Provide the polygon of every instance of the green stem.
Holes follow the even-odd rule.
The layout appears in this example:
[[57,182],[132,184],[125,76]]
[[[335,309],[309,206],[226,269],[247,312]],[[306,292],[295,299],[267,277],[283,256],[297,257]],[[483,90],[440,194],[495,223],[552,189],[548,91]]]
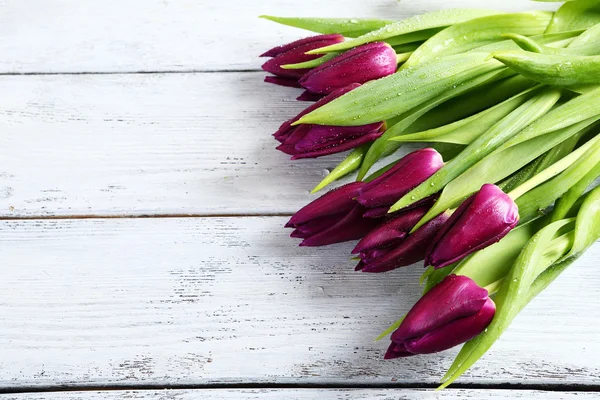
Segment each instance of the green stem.
[[413,52],[411,51],[412,52],[399,53],[401,54],[396,54],[397,62],[399,64],[404,62],[409,59]]

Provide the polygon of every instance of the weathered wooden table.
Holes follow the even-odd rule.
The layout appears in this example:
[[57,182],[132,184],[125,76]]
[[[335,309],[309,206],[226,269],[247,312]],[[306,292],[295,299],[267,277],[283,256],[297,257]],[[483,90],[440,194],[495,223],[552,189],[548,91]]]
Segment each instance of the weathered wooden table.
[[[594,248],[524,311],[488,355],[453,388],[437,394],[432,389],[457,352],[383,362],[386,341],[374,343],[373,338],[407,310],[418,297],[419,266],[379,275],[355,273],[347,256],[351,244],[304,250],[281,229],[287,217],[310,199],[308,191],[341,157],[294,162],[275,150],[271,133],[285,120],[307,105],[294,100],[297,90],[263,84],[258,53],[306,33],[254,18],[260,14],[399,18],[440,8],[482,6],[479,1],[309,0],[228,1],[206,0],[22,0],[0,2],[0,218],[0,399],[107,399],[130,398],[191,399],[306,399],[595,398],[600,387],[600,269],[600,245]],[[512,10],[556,7],[519,0],[488,0],[485,7]]]

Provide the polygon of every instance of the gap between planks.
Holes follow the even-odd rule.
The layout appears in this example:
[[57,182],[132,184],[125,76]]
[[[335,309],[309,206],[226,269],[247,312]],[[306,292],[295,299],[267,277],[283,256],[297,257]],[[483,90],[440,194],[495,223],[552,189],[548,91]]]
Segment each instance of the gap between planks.
[[13,217],[5,216],[0,216],[0,221],[38,220],[67,220],[90,219],[154,219],[177,218],[233,218],[256,217],[290,217],[294,214],[288,213],[232,213],[210,214],[184,214],[147,214],[115,215],[90,214],[74,215],[44,215],[22,216]]
[[150,70],[128,71],[86,71],[70,72],[66,71],[48,72],[37,72],[33,71],[27,72],[0,72],[0,76],[35,76],[52,75],[50,76],[59,75],[132,75],[163,74],[188,74],[211,73],[249,73],[262,72],[263,70],[259,68],[253,69],[207,69],[171,70]]
[[[375,383],[360,384],[337,383],[295,384],[244,383],[208,384],[133,384],[102,386],[93,386],[75,384],[71,385],[49,386],[27,386],[8,388],[0,388],[0,394],[48,393],[86,391],[119,391],[142,390],[195,390],[250,389],[380,389],[436,389],[439,385],[428,383]],[[600,384],[515,384],[511,383],[467,384],[455,383],[444,391],[478,389],[501,390],[511,391],[515,390],[526,391],[569,392],[577,392],[600,393]]]

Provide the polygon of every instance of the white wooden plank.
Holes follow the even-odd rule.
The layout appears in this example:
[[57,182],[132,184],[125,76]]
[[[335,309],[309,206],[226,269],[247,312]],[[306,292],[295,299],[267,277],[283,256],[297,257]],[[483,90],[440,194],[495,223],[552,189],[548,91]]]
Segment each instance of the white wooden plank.
[[[294,0],[272,0],[257,2],[239,0],[226,2],[215,0],[192,1],[188,0],[61,0],[57,1],[31,0],[12,1],[2,0],[0,6],[0,72],[73,72],[142,71],[240,69],[259,68],[260,60],[256,57],[270,47],[306,35],[305,31],[284,27],[256,18],[262,14],[289,16],[353,17],[370,17],[401,18],[418,13],[444,8],[463,7],[483,7],[479,0],[432,0],[425,2],[414,0],[379,0],[366,2],[361,0],[305,0],[301,4]],[[488,0],[484,7],[502,10],[523,10],[541,8],[556,8],[554,4],[542,4],[517,0]]]
[[201,74],[86,75],[54,76],[0,76],[4,95],[0,95],[0,160],[0,216],[100,214],[105,215],[258,213],[292,213],[312,198],[308,193],[344,156],[337,155],[310,160],[291,161],[288,156],[274,149],[278,143],[271,136],[281,123],[306,107],[308,103],[295,101],[296,90],[264,84],[260,73],[207,73]]
[[[354,272],[347,256],[351,243],[319,249],[298,248],[282,228],[285,217],[248,217],[244,218],[176,218],[1,221],[0,226],[0,247],[2,275],[0,291],[0,387],[38,387],[66,385],[187,384],[224,383],[340,383],[436,383],[450,363],[455,352],[389,361],[382,360],[387,341],[373,342],[374,337],[409,308],[419,295],[418,278],[423,268],[416,266],[385,274],[373,275]],[[600,326],[600,271],[597,267],[600,246],[595,246],[517,318],[508,331],[475,368],[461,379],[461,383],[597,384],[600,371],[600,336],[593,327]]]
[[209,390],[112,391],[35,393],[0,395],[1,400],[51,400],[55,399],[78,400],[146,399],[150,398],[160,400],[222,399],[249,400],[259,399],[274,400],[305,400],[309,399],[330,400],[353,400],[366,399],[389,400],[428,400],[475,399],[479,400],[492,399],[501,399],[505,400],[520,399],[566,400],[571,399],[595,399],[600,398],[600,394],[589,392],[558,392],[515,390],[447,390],[441,392],[430,390],[401,389],[215,389]]

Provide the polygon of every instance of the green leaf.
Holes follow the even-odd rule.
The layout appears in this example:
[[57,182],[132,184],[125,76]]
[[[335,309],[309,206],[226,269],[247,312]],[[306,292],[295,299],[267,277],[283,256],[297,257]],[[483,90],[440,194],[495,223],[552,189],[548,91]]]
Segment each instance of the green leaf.
[[589,119],[599,115],[600,99],[600,89],[595,91],[576,97],[556,108],[524,129],[501,146],[496,152],[502,151],[502,150],[535,137],[570,126]]
[[[426,113],[423,117],[416,120],[410,127],[412,132],[417,132],[441,126],[456,121],[492,107],[536,85],[536,83],[517,74],[513,74],[507,69],[480,85],[447,100]],[[511,74],[507,78],[506,74]]]
[[[522,185],[529,189],[531,180],[536,185],[542,176],[548,175],[551,176],[556,170],[560,172],[558,175],[542,184],[537,185],[515,200],[519,209],[520,219],[525,221],[538,215],[539,210],[542,210],[553,203],[554,201],[565,193],[589,173],[592,173],[591,182],[600,175],[600,134],[569,155],[526,182]],[[522,189],[518,188],[508,195],[515,198]]]
[[580,255],[596,241],[600,238],[600,224],[597,222],[600,221],[600,187],[595,187],[586,197],[578,213],[575,229],[575,236],[573,245],[566,257],[576,257]]
[[591,27],[596,24],[600,23],[600,1],[596,0],[578,0],[563,4],[555,13],[545,33],[551,33],[581,29],[586,29]]
[[337,56],[340,53],[329,53],[325,55],[316,59],[304,62],[292,64],[286,64],[281,66],[281,68],[286,69],[299,69],[312,68],[316,67]]
[[[598,49],[599,46],[598,41],[600,38],[600,19],[595,25],[591,26],[587,29],[580,35],[574,39],[568,47],[569,50],[586,49],[586,51],[591,51],[588,49]],[[590,52],[588,53],[581,53],[581,55],[594,55],[594,52]]]
[[416,226],[420,226],[449,208],[457,206],[464,199],[478,190],[484,183],[495,183],[515,172],[550,149],[582,131],[591,129],[593,124],[598,118],[596,117],[542,136],[538,136],[528,141],[523,142],[502,151],[493,153],[484,158],[452,181],[444,188],[440,197],[434,205]]
[[507,193],[513,190],[540,172],[572,152],[577,143],[586,131],[583,131],[570,137],[552,148],[552,149],[518,171],[504,181],[497,184],[503,191]]
[[584,199],[577,214],[577,219],[575,225],[575,236],[571,250],[568,254],[546,269],[538,276],[532,285],[527,295],[526,304],[530,301],[548,286],[552,282],[570,265],[575,261],[593,244],[600,238],[600,224],[597,223],[600,219],[600,187],[597,187],[587,194]]
[[445,382],[439,388],[444,388],[453,382],[482,356],[501,335],[522,308],[531,285],[536,277],[537,266],[557,232],[572,220],[561,220],[547,226],[534,235],[519,255],[501,287],[495,298],[496,312],[493,320],[486,330],[476,337],[465,344],[461,350],[444,378]]
[[503,40],[502,35],[507,32],[522,34],[527,36],[542,34],[546,29],[552,17],[552,13],[539,11],[519,13],[492,15],[474,19],[452,25],[432,37],[416,50],[402,68],[406,68],[442,56],[446,56],[465,52],[478,47]]
[[367,143],[352,150],[349,155],[328,174],[311,192],[312,195],[335,181],[340,179],[359,168],[364,156],[368,150],[370,143]]
[[[423,291],[423,295],[429,291],[443,280],[447,276],[451,273],[455,273],[452,271],[455,269],[456,263],[440,269],[435,270],[427,276],[427,280]],[[429,268],[434,268],[430,266]]]
[[556,202],[551,214],[552,221],[556,221],[567,217],[571,212],[585,191],[597,178],[600,173],[597,166],[593,168],[586,174],[561,197]]
[[446,380],[440,388],[446,387],[453,382],[482,356],[499,337],[518,313],[534,298],[559,276],[562,272],[582,255],[600,236],[600,186],[586,195],[577,215],[572,240],[569,252],[565,255],[561,256],[565,252],[564,239],[569,239],[569,234],[554,238],[555,234],[572,222],[572,219],[565,219],[554,222],[543,229],[531,239],[521,253],[510,274],[505,280],[500,291],[496,297],[497,310],[493,321],[484,332],[464,345],[444,378]]
[[384,41],[392,46],[396,46],[403,45],[416,42],[422,42],[428,39],[432,36],[439,32],[442,28],[431,28],[433,29],[428,29],[412,32],[402,35],[388,38]]
[[392,75],[367,83],[316,109],[301,118],[293,124],[311,124],[345,126],[355,126],[382,121],[403,114],[461,84],[486,73],[497,71],[503,68],[503,64],[495,60],[484,61],[487,57],[487,53],[471,53],[452,56],[406,69]]
[[[504,36],[513,40],[521,48],[526,51],[545,54],[569,56],[575,55],[584,56],[600,55],[600,24],[597,24],[585,31],[571,42],[567,47],[563,48],[550,47],[539,42],[534,38],[515,34],[506,34]],[[506,50],[516,50],[507,48]]]
[[281,17],[265,15],[258,17],[285,25],[299,28],[323,34],[332,34],[336,33],[341,34],[347,37],[358,37],[367,33],[381,28],[387,25],[394,23],[396,21],[390,20],[377,19],[345,18],[309,18]]
[[443,126],[425,131],[414,133],[401,135],[388,139],[399,142],[441,142],[468,145],[521,105],[533,94],[536,89],[528,89],[494,106],[469,117]]
[[[390,208],[390,212],[396,211],[437,192],[469,168],[497,149],[509,138],[531,123],[547,113],[560,97],[560,90],[552,88],[544,88],[534,96],[496,124],[484,134],[479,137],[454,159],[447,163],[433,175],[404,196]],[[421,221],[417,226],[422,225]]]
[[524,51],[509,51],[507,52],[499,52],[493,53],[493,57],[506,65],[506,66],[524,76],[535,81],[551,85],[562,86],[567,86],[587,84],[597,84],[600,80],[600,56],[590,56],[560,55],[542,54]]
[[517,258],[522,249],[533,236],[537,232],[550,221],[547,217],[537,219],[525,224],[520,225],[507,234],[503,239],[496,243],[474,253],[461,261],[453,272],[454,274],[467,276],[474,280],[479,286],[484,287],[489,285],[505,277]]
[[487,82],[501,78],[502,72],[492,71],[473,78],[448,90],[444,93],[421,104],[406,113],[379,138],[373,143],[366,155],[362,163],[358,178],[362,179],[376,162],[381,158],[393,154],[402,144],[388,140],[404,133],[409,133],[414,129],[413,124],[420,120],[419,126],[429,123],[437,124],[440,120],[435,119],[435,115],[425,115],[448,100],[456,97],[463,93],[467,92]]
[[353,40],[348,41],[314,50],[311,54],[317,54],[342,51],[367,43],[378,41],[384,41],[388,39],[411,34],[411,33],[434,28],[445,27],[453,24],[488,15],[498,14],[496,11],[472,9],[452,9],[448,10],[442,10],[410,17],[400,21],[394,22],[374,31],[365,34]]
[[378,341],[382,339],[396,330],[400,326],[404,319],[406,315],[395,322],[374,340]]
[[394,166],[399,160],[400,159],[397,159],[386,165],[378,170],[374,172],[363,180],[365,182],[369,182],[377,178],[386,172]]

